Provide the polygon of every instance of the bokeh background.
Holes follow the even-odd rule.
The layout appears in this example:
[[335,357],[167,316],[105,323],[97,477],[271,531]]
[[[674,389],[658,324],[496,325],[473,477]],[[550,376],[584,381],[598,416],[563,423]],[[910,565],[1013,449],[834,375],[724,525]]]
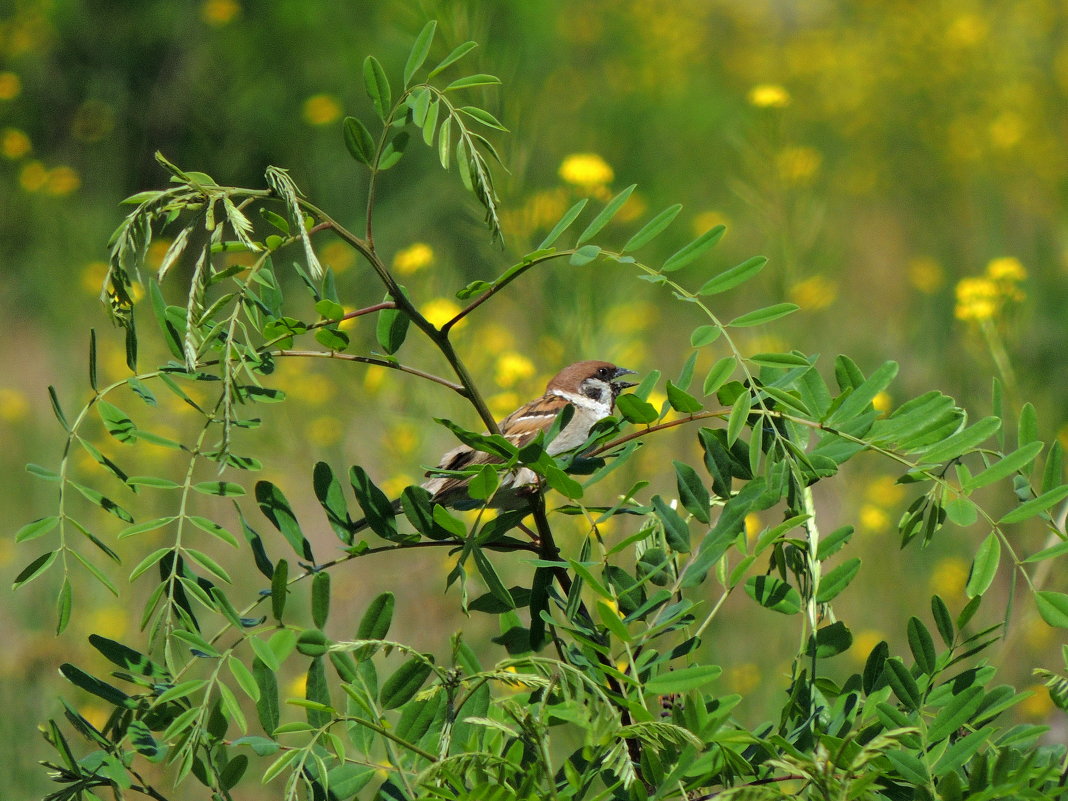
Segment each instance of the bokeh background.
[[[314,202],[354,226],[361,217],[365,179],[342,145],[340,120],[347,113],[371,120],[359,66],[371,51],[397,76],[412,39],[429,17],[440,21],[432,60],[468,38],[479,42],[467,70],[498,74],[505,84],[478,97],[513,133],[493,138],[509,169],[497,172],[506,240],[503,248],[489,244],[470,199],[417,147],[382,181],[376,242],[427,313],[449,316],[454,290],[475,278],[491,278],[536,243],[570,204],[586,194],[602,200],[633,182],[639,188],[603,240],[622,239],[644,219],[676,201],[685,206],[672,231],[642,256],[654,263],[714,224],[727,223],[728,235],[696,271],[716,272],[757,253],[772,259],[757,281],[716,301],[724,317],[785,299],[803,311],[742,341],[751,352],[790,348],[821,354],[823,370],[843,351],[868,371],[890,357],[903,365],[887,405],[934,387],[958,398],[975,419],[991,412],[991,377],[1002,377],[1009,417],[1027,400],[1038,409],[1040,438],[1068,443],[1068,289],[1068,5],[1047,0],[942,0],[926,3],[675,0],[531,0],[515,3],[386,0],[342,2],[7,0],[0,11],[0,313],[8,322],[0,357],[0,497],[9,531],[52,511],[55,487],[25,473],[25,462],[58,463],[63,440],[48,407],[45,385],[54,384],[69,409],[85,401],[88,328],[98,328],[105,374],[123,376],[122,344],[97,301],[108,236],[123,216],[122,197],[167,182],[152,152],[227,184],[261,187],[266,165],[285,166]],[[639,370],[676,374],[689,354],[689,331],[702,320],[616,266],[541,270],[468,322],[458,343],[502,414],[538,391],[557,366],[577,358],[606,357]],[[362,366],[301,362],[281,365],[292,399],[273,418],[271,480],[307,497],[313,461],[367,464],[388,490],[404,486],[448,444],[448,435],[425,422],[453,399],[413,397],[412,386]],[[856,550],[872,565],[840,601],[859,643],[839,661],[854,670],[881,637],[901,643],[906,615],[925,615],[932,591],[960,609],[970,553],[988,531],[958,528],[926,549],[898,550],[894,526],[910,497],[886,464],[862,459],[832,497],[820,496],[830,522],[857,525]],[[37,797],[47,784],[29,765],[47,752],[34,738],[34,722],[61,714],[57,692],[100,714],[55,673],[62,660],[99,667],[83,638],[90,632],[137,641],[138,602],[78,585],[76,615],[64,639],[53,636],[53,577],[4,598],[0,663],[0,797]],[[741,714],[761,720],[761,702],[780,692],[794,641],[774,649],[776,623],[742,596],[709,637],[729,690],[753,696]],[[449,631],[465,622],[444,590],[445,560],[377,566],[335,576],[339,602],[359,602],[418,573],[421,598],[403,631],[428,649],[444,649]],[[1009,644],[992,653],[1006,680],[1027,687],[1031,666],[1056,667],[1063,633],[1045,628],[1025,600],[1015,611]],[[347,307],[381,299],[350,251],[324,242],[320,257],[335,270]],[[698,458],[691,431],[652,450],[643,464],[671,487],[669,458]],[[0,572],[5,583],[40,550],[15,544],[0,538]],[[1043,720],[1051,709],[1039,692],[1018,710],[1023,719]],[[182,414],[177,403],[156,429],[182,434]],[[442,369],[431,353],[415,348],[411,360]],[[698,367],[721,355],[712,346]],[[118,529],[100,520],[102,537]]]

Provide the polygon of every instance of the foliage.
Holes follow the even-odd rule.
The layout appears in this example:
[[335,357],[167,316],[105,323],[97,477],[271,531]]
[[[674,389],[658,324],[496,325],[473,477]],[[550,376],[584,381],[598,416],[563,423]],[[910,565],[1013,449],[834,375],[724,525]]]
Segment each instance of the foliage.
[[[1013,443],[1004,433],[1002,411],[973,423],[952,398],[931,390],[881,414],[873,404],[899,371],[891,361],[866,374],[846,355],[834,359],[832,384],[816,368],[819,356],[798,350],[744,353],[736,334],[796,312],[794,303],[775,303],[721,320],[709,302],[759,274],[767,260],[754,257],[712,276],[695,269],[724,233],[718,224],[655,265],[633,255],[672,225],[678,205],[653,215],[618,248],[595,243],[632,196],[629,186],[588,215],[584,199],[568,210],[537,247],[497,276],[457,289],[458,311],[435,325],[380,255],[374,232],[379,178],[420,138],[478,202],[492,238],[501,233],[491,164],[497,153],[484,132],[505,130],[491,112],[455,99],[498,80],[484,73],[445,79],[475,44],[467,42],[426,70],[436,26],[430,22],[416,39],[399,80],[368,56],[362,79],[377,122],[347,117],[342,128],[347,151],[369,171],[364,231],[357,235],[306,198],[285,170],[270,167],[263,190],[231,187],[157,157],[171,176],[170,189],[140,193],[113,237],[104,298],[125,335],[129,376],[105,385],[98,378],[95,334],[88,356],[91,397],[73,416],[50,394],[68,442],[57,472],[31,464],[31,473],[58,486],[58,510],[21,528],[19,540],[56,539],[18,575],[17,587],[58,571],[57,632],[69,625],[79,567],[116,596],[130,593],[121,583],[152,583],[141,619],[144,640],[130,644],[94,634],[91,645],[119,669],[103,679],[67,662],[60,670],[71,683],[114,708],[105,725],[96,727],[72,706],[44,727],[58,800],[108,788],[167,799],[167,788],[192,780],[229,799],[239,786],[275,781],[282,797],[416,799],[807,797],[815,798],[1052,797],[1063,793],[1068,775],[1066,747],[1039,745],[1044,726],[1004,724],[1000,718],[1027,694],[999,684],[981,653],[999,638],[1002,627],[972,625],[998,569],[1011,571],[1048,625],[1068,629],[1068,595],[1042,586],[1043,567],[1068,552],[1052,510],[1067,498],[1060,445],[1039,442],[1033,408],[1024,406]],[[504,440],[453,336],[454,328],[532,272],[623,269],[708,318],[690,334],[684,369],[664,382],[665,402],[649,402],[662,376],[653,370],[576,453],[549,457],[544,438],[518,450]],[[270,385],[280,360],[318,358],[378,365],[433,392],[452,391],[472,405],[489,434],[440,421],[463,441],[503,459],[472,474],[472,492],[488,505],[467,518],[434,504],[419,486],[404,490],[398,513],[367,465],[347,470],[355,508],[334,465],[316,464],[310,487],[344,555],[318,558],[300,505],[271,480],[255,481],[251,496],[273,533],[250,514],[246,476],[269,465],[269,450],[252,457],[263,406],[285,401],[285,388]],[[976,548],[966,588],[970,601],[955,615],[937,594],[930,601],[930,625],[915,616],[904,623],[909,653],[893,653],[885,640],[870,649],[862,672],[834,680],[827,661],[857,646],[832,604],[864,568],[850,553],[852,526],[821,534],[813,487],[839,480],[841,466],[864,452],[892,462],[916,498],[898,524],[902,548],[921,548],[950,530],[982,520],[990,533]],[[352,639],[328,637],[333,575],[423,548],[444,549],[453,563],[449,578],[463,610],[497,617],[506,654],[488,666],[460,633],[443,661],[390,637],[396,594],[386,592],[370,602]],[[757,727],[742,726],[731,714],[742,697],[715,689],[723,669],[700,658],[703,634],[739,589],[762,609],[795,620],[798,644],[782,706]],[[650,474],[617,487],[648,440],[678,427],[693,427],[703,463],[673,462],[676,497],[650,492]],[[331,234],[356,251],[386,292],[382,303],[349,311],[315,247]],[[201,428],[186,440],[142,428],[117,402],[124,391],[158,413],[160,396],[171,394],[200,414]],[[131,474],[85,434],[96,419],[120,446],[169,448],[176,477]],[[523,465],[546,486],[526,514],[487,511],[502,474]],[[138,367],[145,334],[136,317],[147,304],[170,360],[147,372]],[[414,329],[443,357],[452,375],[439,376],[400,358]],[[136,301],[147,249],[158,232],[178,229],[143,302]],[[227,549],[236,548],[270,588],[239,599]],[[80,447],[111,476],[108,488],[85,484],[71,455]],[[181,304],[168,303],[162,287],[190,252],[193,257]],[[1017,504],[1002,515],[987,511],[983,489],[1010,484]],[[1049,547],[1025,553],[1013,532],[1028,523],[1048,530]],[[285,697],[279,677],[297,664],[306,677],[304,698]],[[114,548],[95,532],[96,510],[124,523]],[[1055,705],[1065,710],[1068,678],[1043,673]],[[307,293],[295,299],[284,294],[279,270],[293,269]],[[585,532],[573,548],[560,545],[559,529],[578,518]],[[697,355],[717,342],[726,354],[697,376]],[[748,537],[745,520],[757,511],[779,520]],[[632,531],[611,543],[600,529],[617,518]],[[509,587],[500,572],[504,561],[526,578]],[[225,264],[227,253],[250,254],[250,264]],[[115,566],[135,561],[126,579],[115,581]]]

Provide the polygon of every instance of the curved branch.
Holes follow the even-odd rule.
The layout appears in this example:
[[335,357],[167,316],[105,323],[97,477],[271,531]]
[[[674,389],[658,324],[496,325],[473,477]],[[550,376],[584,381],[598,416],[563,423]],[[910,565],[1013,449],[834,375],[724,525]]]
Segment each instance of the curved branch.
[[465,397],[469,397],[466,388],[462,385],[421,370],[381,358],[355,355],[334,351],[308,351],[285,349],[268,352],[272,357],[284,356],[338,359],[386,367],[407,373],[437,383],[450,389]]

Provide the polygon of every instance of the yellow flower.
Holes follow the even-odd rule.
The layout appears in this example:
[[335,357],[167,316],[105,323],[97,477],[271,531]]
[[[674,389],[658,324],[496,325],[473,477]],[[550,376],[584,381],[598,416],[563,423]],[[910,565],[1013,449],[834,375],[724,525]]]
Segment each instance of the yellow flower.
[[21,81],[18,75],[9,71],[0,72],[0,100],[11,100],[17,97],[21,92]]
[[342,116],[342,109],[336,98],[328,94],[316,94],[304,100],[302,115],[307,124],[319,126],[326,125],[334,122]]
[[937,563],[930,578],[930,587],[932,592],[946,598],[959,597],[963,592],[968,575],[969,569],[968,563],[958,557],[947,557]]
[[886,639],[884,634],[877,630],[869,629],[858,632],[854,635],[853,644],[849,652],[852,658],[857,662],[863,664],[867,659],[873,648],[881,642]]
[[997,313],[1001,305],[1003,295],[996,282],[988,278],[982,277],[968,277],[958,281],[955,290],[956,297],[955,318],[964,321],[982,321],[992,319]]
[[102,261],[95,261],[89,263],[83,268],[81,276],[81,283],[84,289],[93,295],[99,295],[103,282],[108,270],[108,264]]
[[890,524],[890,520],[886,512],[878,507],[871,504],[864,504],[859,511],[859,524],[861,528],[873,533],[879,533],[886,530]]
[[110,639],[118,639],[126,632],[128,625],[128,610],[122,606],[108,605],[91,610],[87,627],[94,632]]
[[1007,281],[1018,282],[1027,279],[1027,272],[1017,257],[1000,257],[992,260],[987,264],[986,271],[987,278],[997,281]]
[[205,23],[215,27],[220,27],[232,21],[241,11],[241,6],[234,0],[205,0],[201,7],[201,17]]
[[397,252],[393,260],[393,267],[400,275],[410,275],[431,265],[434,259],[434,252],[427,243],[417,242],[408,247]]
[[791,97],[788,91],[781,84],[758,84],[751,88],[747,96],[748,103],[759,108],[783,108],[789,105],[791,101]]
[[23,393],[13,388],[0,388],[0,420],[10,423],[16,422],[25,418],[29,410],[29,402]]
[[964,47],[977,44],[987,37],[989,29],[988,23],[981,17],[975,14],[963,14],[953,20],[946,32],[946,39],[950,44]]
[[989,124],[989,134],[991,142],[997,147],[1007,149],[1017,145],[1023,138],[1026,132],[1026,122],[1020,114],[1012,111],[1005,111],[995,117]]
[[503,388],[510,388],[522,380],[530,378],[536,372],[534,364],[526,357],[516,352],[512,351],[501,354],[497,361],[495,376],[496,384]]
[[891,477],[883,475],[876,478],[868,484],[865,490],[865,495],[871,502],[884,507],[889,507],[901,502],[905,494],[905,488]]
[[385,494],[390,497],[398,497],[406,488],[412,484],[412,480],[409,476],[403,475],[395,475],[381,482],[380,487]]
[[0,152],[6,159],[15,160],[21,158],[29,153],[32,149],[32,144],[27,134],[20,130],[15,128],[5,128],[0,134]]
[[559,169],[559,175],[565,182],[586,190],[598,187],[602,187],[612,181],[614,177],[614,172],[601,156],[593,153],[579,153],[566,156]]
[[932,294],[938,291],[944,285],[945,279],[943,268],[935,259],[929,256],[917,256],[909,261],[907,268],[909,281],[914,288],[926,294]]
[[426,303],[419,311],[432,325],[439,328],[444,325],[461,311],[460,307],[453,301],[447,298],[436,298]]
[[762,531],[762,523],[758,514],[750,512],[744,517],[744,526],[747,539],[753,539]]
[[748,662],[729,667],[726,677],[726,684],[731,691],[744,695],[758,688],[761,683],[761,674],[758,664]]
[[1034,693],[1021,702],[1020,709],[1025,716],[1032,720],[1044,720],[1054,711],[1054,705],[1050,697],[1048,688],[1043,685],[1033,685],[1029,689]]
[[789,290],[790,300],[805,309],[812,310],[819,310],[829,306],[837,299],[838,286],[837,282],[820,275],[814,275],[795,284]]
[[400,423],[390,427],[385,437],[388,451],[395,454],[404,455],[412,453],[419,444],[420,439],[414,427],[407,423]]
[[336,417],[323,415],[314,419],[308,424],[307,435],[309,442],[318,447],[327,447],[337,444],[340,440],[345,429]]
[[790,146],[781,150],[776,157],[776,162],[780,176],[787,181],[800,184],[809,182],[818,173],[822,163],[822,156],[815,148],[804,146]]
[[292,398],[315,406],[321,405],[332,399],[336,393],[336,384],[321,373],[308,371],[301,376],[300,380],[291,382],[288,392]]
[[875,410],[882,413],[888,412],[892,406],[892,399],[888,392],[883,391],[879,391],[872,400],[872,404]]
[[28,163],[22,168],[19,174],[19,181],[22,188],[28,192],[37,192],[44,188],[48,180],[48,171],[41,162],[36,160]]
[[337,274],[343,273],[354,265],[356,261],[356,252],[344,242],[334,241],[324,245],[318,254],[322,262],[327,265]]
[[722,212],[715,210],[707,210],[696,215],[692,224],[692,229],[695,235],[700,235],[719,225],[730,226],[729,219]]
[[288,697],[305,698],[307,682],[307,675],[304,673],[300,673],[291,680],[286,686],[286,692]]
[[73,168],[66,166],[60,166],[49,170],[45,190],[53,196],[65,196],[77,190],[81,184],[80,176]]

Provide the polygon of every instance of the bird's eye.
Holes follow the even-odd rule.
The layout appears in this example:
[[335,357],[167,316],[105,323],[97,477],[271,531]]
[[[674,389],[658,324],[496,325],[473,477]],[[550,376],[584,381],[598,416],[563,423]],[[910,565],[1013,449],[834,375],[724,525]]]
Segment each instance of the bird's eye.
[[597,374],[599,378],[607,380],[611,378],[611,371],[608,367],[603,367],[599,369]]

